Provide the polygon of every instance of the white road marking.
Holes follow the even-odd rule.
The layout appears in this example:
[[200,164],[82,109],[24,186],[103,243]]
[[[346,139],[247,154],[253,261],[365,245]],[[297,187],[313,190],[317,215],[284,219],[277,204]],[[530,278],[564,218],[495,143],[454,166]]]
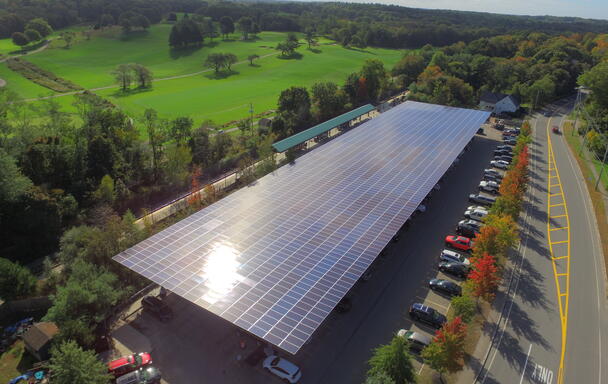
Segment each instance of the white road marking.
[[529,358],[531,352],[532,344],[530,344],[528,352],[526,358],[524,366],[522,372],[520,380],[520,384],[522,384],[523,380],[526,370]]
[[554,376],[553,371],[548,368],[545,367],[538,364],[535,364],[534,370],[531,376],[531,379],[538,382],[545,384],[550,384],[553,382],[553,378]]

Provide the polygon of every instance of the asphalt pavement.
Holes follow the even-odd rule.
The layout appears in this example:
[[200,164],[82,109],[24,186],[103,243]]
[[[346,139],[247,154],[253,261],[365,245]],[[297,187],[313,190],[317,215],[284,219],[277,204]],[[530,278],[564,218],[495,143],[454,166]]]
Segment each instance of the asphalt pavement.
[[607,318],[604,273],[598,235],[591,206],[582,176],[562,135],[552,133],[553,126],[561,126],[565,114],[572,109],[572,98],[550,107],[552,116],[536,115],[533,120],[533,142],[530,146],[530,186],[522,220],[522,240],[518,251],[511,254],[512,269],[508,272],[512,278],[498,331],[477,381],[483,383],[608,383],[607,338]]

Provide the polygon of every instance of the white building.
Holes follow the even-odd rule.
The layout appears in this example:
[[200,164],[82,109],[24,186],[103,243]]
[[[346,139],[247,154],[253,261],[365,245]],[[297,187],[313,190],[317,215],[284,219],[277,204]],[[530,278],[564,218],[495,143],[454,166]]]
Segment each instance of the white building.
[[486,91],[482,93],[480,99],[479,108],[484,110],[493,112],[494,114],[498,115],[502,113],[514,113],[520,108],[520,104],[518,99],[514,96],[500,93],[495,93]]

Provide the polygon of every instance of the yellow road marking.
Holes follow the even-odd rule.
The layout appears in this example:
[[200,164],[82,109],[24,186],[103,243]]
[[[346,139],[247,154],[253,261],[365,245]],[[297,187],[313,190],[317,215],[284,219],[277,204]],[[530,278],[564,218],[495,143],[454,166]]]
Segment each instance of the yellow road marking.
[[[553,261],[552,264],[558,297],[559,311],[560,315],[562,336],[561,341],[561,349],[559,369],[557,377],[557,384],[563,384],[564,376],[564,365],[566,345],[569,301],[570,269],[570,227],[567,204],[563,190],[562,184],[554,154],[549,129],[551,118],[548,118],[546,130],[548,147],[548,161],[549,167],[547,185],[548,185],[547,218],[548,243],[551,256]],[[566,217],[566,224],[564,227],[552,228],[550,226],[551,214],[550,216],[551,200],[552,194],[549,193],[550,189],[555,187],[559,187],[559,194],[563,194],[563,203],[558,205],[564,205],[564,214],[552,217]],[[567,241],[551,242],[551,232],[564,229],[567,230]],[[553,245],[560,243],[567,243],[567,251],[566,256],[554,257]],[[558,273],[555,260],[567,259],[565,273]],[[562,276],[566,276],[566,281],[565,292],[563,292],[558,279]],[[558,183],[551,185],[551,179],[557,178]],[[555,176],[551,176],[551,170],[555,170]],[[565,296],[565,303],[560,299]]]
[[[566,226],[565,227],[561,227],[549,229],[549,231],[553,231],[567,229],[570,227]],[[550,216],[549,217],[550,219]]]
[[563,214],[562,215],[552,216],[549,217],[552,218],[554,219],[557,218],[565,217],[568,215]]
[[555,204],[549,205],[549,207],[553,207],[565,205],[566,204],[562,202],[562,203]]
[[562,195],[562,192],[557,193],[551,194],[550,193],[549,197],[559,196]]

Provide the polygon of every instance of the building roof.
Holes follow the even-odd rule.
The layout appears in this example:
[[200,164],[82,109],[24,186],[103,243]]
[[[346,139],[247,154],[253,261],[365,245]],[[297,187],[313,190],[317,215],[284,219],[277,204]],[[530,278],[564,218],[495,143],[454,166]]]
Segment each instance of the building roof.
[[495,104],[501,100],[508,96],[507,94],[491,92],[489,91],[483,91],[480,97],[480,102],[485,102],[491,104]]
[[520,102],[519,98],[513,95],[509,95],[507,96],[515,106],[519,108],[520,104]]
[[32,325],[26,332],[23,336],[24,343],[29,346],[32,350],[38,351],[46,345],[55,335],[59,333],[59,330],[55,323],[49,322],[40,322]]
[[297,353],[338,303],[355,284],[439,180],[489,116],[489,112],[441,106],[410,101],[399,105],[296,159],[295,163],[286,165],[158,233],[114,257],[116,261],[197,305],[219,316],[252,334],[290,353]]
[[273,144],[273,148],[278,152],[283,152],[291,148],[307,141],[336,127],[371,111],[376,108],[370,104],[367,104],[336,117],[284,139]]

